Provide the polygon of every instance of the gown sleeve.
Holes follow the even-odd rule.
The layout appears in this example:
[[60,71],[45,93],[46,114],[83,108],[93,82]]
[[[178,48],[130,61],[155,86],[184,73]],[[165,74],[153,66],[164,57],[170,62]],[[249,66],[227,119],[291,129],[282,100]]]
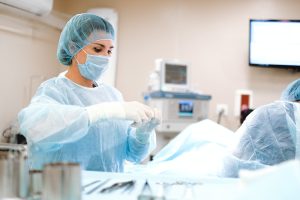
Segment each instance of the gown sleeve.
[[127,153],[127,160],[133,162],[138,163],[145,159],[147,155],[148,155],[155,149],[156,145],[156,135],[155,131],[152,131],[150,134],[148,142],[145,144],[140,143],[135,137],[135,133],[136,129],[130,127],[128,130],[129,133],[128,134]]
[[78,140],[87,134],[89,125],[89,120],[87,112],[84,107],[72,105],[67,105],[65,97],[59,90],[54,87],[46,87],[40,86],[35,95],[32,99],[30,104],[18,113],[18,118],[20,125],[20,131],[27,139],[28,143],[43,144],[39,146],[49,149],[57,149],[60,145]]

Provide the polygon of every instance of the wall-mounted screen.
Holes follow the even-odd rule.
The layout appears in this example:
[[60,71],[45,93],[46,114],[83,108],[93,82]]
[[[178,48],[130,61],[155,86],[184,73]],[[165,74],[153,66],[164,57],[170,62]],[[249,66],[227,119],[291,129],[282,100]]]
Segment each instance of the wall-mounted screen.
[[289,68],[300,68],[300,20],[258,20],[250,19],[249,46],[249,65],[252,66],[272,67]]

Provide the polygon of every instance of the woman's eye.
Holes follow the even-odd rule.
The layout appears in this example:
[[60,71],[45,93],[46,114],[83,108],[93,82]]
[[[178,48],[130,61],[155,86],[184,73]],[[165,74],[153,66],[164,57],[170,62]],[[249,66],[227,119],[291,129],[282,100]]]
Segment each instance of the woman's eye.
[[101,52],[102,49],[96,48],[95,46],[94,51],[97,53]]
[[108,50],[108,54],[111,55],[112,54],[112,50]]

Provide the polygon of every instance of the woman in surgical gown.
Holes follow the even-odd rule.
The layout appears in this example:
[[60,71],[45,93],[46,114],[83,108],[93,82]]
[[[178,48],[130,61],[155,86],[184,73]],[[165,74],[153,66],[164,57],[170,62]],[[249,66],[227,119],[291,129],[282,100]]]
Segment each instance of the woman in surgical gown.
[[[83,169],[100,171],[123,172],[125,159],[137,163],[144,159],[155,146],[155,134],[154,129],[160,120],[160,113],[156,110],[137,102],[124,102],[121,93],[115,88],[101,82],[101,77],[108,66],[113,47],[114,37],[114,31],[111,24],[99,16],[84,13],[76,15],[68,21],[61,34],[57,51],[58,60],[69,68],[67,72],[42,83],[28,106],[20,111],[18,118],[21,132],[26,138],[29,146],[29,161],[32,169],[42,169],[46,163],[55,162],[75,162],[80,163]],[[139,124],[133,128],[132,123]]]

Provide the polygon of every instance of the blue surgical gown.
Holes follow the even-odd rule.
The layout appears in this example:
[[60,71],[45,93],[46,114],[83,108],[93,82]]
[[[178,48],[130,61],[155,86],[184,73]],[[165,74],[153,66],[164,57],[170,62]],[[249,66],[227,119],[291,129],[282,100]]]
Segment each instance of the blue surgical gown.
[[59,76],[48,80],[41,84],[31,102],[29,106],[20,111],[18,118],[19,120],[21,133],[26,137],[29,148],[29,160],[31,169],[42,169],[44,164],[52,162],[75,162],[80,163],[83,169],[87,170],[117,172],[122,172],[124,167],[125,160],[137,163],[144,159],[150,151],[154,149],[156,140],[154,130],[150,135],[149,143],[143,144],[136,140],[135,135],[135,128],[130,126],[131,121],[109,119],[90,124],[88,115],[85,107],[103,102],[123,101],[121,93],[116,89],[103,83],[98,83],[98,87],[88,88],[80,86],[63,76]]

